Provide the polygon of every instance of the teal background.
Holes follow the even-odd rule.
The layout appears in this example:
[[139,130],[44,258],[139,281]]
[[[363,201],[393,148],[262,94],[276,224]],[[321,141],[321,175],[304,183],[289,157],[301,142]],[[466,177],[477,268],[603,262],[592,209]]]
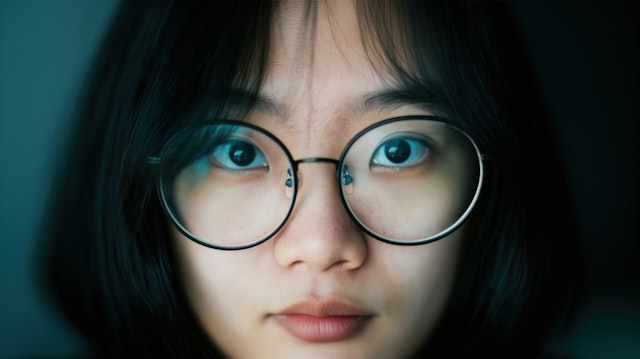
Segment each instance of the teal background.
[[51,309],[39,293],[35,280],[34,256],[38,242],[39,227],[50,186],[49,178],[58,171],[60,152],[67,143],[71,115],[90,61],[118,1],[110,0],[0,0],[0,358],[43,357],[66,357],[82,352],[82,346],[56,312]]
[[[556,356],[588,359],[611,358],[640,358],[640,234],[639,225],[640,181],[639,114],[640,92],[639,7],[635,1],[586,1],[525,2],[515,0],[513,4],[554,122],[555,133],[576,201],[587,269],[587,290],[574,330],[563,341],[548,344]],[[0,358],[61,357],[82,353],[84,347],[65,322],[43,299],[34,279],[34,256],[38,243],[38,227],[42,218],[52,175],[57,173],[60,153],[68,142],[70,118],[91,58],[118,0],[0,0]],[[539,139],[542,147],[548,139]]]

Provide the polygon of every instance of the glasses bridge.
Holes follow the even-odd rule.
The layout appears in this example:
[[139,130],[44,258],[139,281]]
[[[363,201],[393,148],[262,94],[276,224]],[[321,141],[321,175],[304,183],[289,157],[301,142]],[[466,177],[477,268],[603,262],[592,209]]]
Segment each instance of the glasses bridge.
[[[294,169],[297,173],[298,168],[297,168],[300,163],[329,163],[335,165],[337,171],[338,169],[339,171],[340,161],[335,159],[323,157],[312,157],[308,158],[305,158],[294,161]],[[342,185],[346,186],[352,183],[353,179],[348,171],[348,167],[344,164],[342,173],[343,172],[341,180]],[[293,188],[293,174],[291,170],[287,170],[289,178],[285,182],[286,187]]]

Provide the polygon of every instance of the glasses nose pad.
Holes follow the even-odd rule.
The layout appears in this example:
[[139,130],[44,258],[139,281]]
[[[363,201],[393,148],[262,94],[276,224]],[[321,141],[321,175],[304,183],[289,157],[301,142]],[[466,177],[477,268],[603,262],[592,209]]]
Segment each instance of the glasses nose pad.
[[345,193],[350,194],[353,192],[353,179],[348,170],[348,166],[344,165],[342,169],[341,176],[341,183],[343,187]]
[[[288,170],[287,168],[287,178],[285,182],[285,196],[290,199],[293,195],[294,188],[293,187],[293,171],[290,167]],[[300,182],[298,177],[298,183]]]

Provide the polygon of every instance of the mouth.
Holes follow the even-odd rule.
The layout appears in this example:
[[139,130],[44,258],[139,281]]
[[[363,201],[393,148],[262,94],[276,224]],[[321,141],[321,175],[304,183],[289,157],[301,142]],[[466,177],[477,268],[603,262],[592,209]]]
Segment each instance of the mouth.
[[367,311],[349,303],[337,300],[305,301],[293,305],[279,312],[268,315],[289,334],[303,341],[315,343],[341,341],[354,337],[363,331],[372,321],[375,316]]

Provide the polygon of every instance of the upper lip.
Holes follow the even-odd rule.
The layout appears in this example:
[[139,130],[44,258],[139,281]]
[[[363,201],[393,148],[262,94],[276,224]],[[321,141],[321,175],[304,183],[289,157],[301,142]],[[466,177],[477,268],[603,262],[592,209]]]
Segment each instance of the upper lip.
[[372,313],[350,302],[334,298],[325,298],[323,299],[316,299],[304,300],[287,307],[272,315],[289,315],[298,314],[318,317],[339,316],[373,316]]

